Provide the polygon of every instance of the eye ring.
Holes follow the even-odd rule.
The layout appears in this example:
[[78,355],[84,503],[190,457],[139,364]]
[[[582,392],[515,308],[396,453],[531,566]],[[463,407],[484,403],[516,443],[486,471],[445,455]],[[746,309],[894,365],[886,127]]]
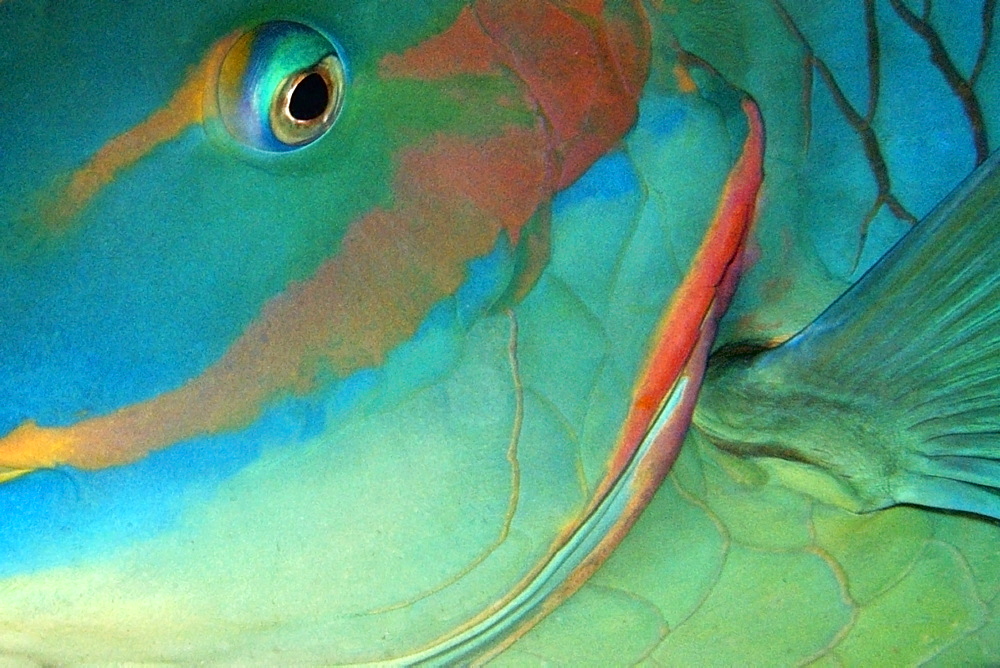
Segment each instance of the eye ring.
[[334,124],[342,108],[346,91],[346,71],[338,49],[328,37],[307,25],[290,21],[270,21],[248,30],[235,41],[221,61],[215,96],[218,114],[229,137],[249,147],[268,152],[285,152],[299,149],[323,137]]

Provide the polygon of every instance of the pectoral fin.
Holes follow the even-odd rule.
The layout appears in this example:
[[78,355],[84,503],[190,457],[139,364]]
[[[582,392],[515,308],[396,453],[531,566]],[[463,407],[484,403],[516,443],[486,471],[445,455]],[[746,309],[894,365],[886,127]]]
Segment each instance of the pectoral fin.
[[747,455],[779,457],[830,472],[855,501],[854,510],[871,510],[901,503],[975,513],[1000,519],[1000,154],[994,154],[869,272],[808,327],[780,347],[751,356],[718,356],[695,416],[695,424],[722,448]]

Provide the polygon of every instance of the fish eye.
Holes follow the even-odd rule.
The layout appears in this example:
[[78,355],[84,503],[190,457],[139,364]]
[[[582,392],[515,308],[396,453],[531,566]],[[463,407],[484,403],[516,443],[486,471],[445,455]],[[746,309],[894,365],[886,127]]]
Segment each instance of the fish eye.
[[270,152],[283,152],[298,149],[319,139],[332,127],[343,105],[346,77],[342,58],[332,41],[315,29],[300,23],[285,21],[274,21],[262,24],[244,33],[232,46],[222,61],[218,81],[218,110],[226,130],[238,141],[251,147]]

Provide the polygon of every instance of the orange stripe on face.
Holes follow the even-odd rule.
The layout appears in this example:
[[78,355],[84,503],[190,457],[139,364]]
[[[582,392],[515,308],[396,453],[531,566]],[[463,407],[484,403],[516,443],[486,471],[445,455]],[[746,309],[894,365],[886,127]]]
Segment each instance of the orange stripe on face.
[[88,162],[74,172],[64,185],[60,184],[49,196],[41,212],[41,221],[52,229],[64,229],[81,212],[98,192],[114,180],[119,172],[135,163],[161,144],[173,139],[189,126],[202,122],[204,111],[204,96],[206,89],[214,89],[213,82],[217,77],[221,60],[240,33],[234,32],[216,42],[199,64],[194,67],[166,105],[152,113],[147,119],[130,129],[112,138],[93,155]]
[[502,232],[515,238],[541,202],[550,198],[548,142],[540,126],[532,129],[512,128],[499,137],[476,141],[448,136],[435,137],[427,146],[405,152],[394,185],[396,206],[391,210],[374,210],[352,225],[342,243],[340,252],[321,266],[313,277],[266,304],[261,315],[216,364],[182,387],[149,400],[66,427],[40,427],[28,421],[0,439],[0,469],[34,469],[65,464],[91,469],[129,462],[179,441],[245,426],[259,415],[267,401],[283,393],[304,393],[312,389],[324,368],[340,377],[381,363],[389,351],[413,335],[433,304],[456,291],[464,279],[467,260],[490,252]]

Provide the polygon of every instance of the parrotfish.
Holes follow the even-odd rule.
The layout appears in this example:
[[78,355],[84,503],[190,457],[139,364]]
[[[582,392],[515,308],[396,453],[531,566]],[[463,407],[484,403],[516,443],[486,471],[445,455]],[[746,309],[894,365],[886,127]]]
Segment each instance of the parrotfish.
[[0,656],[29,663],[137,662],[420,663],[863,663],[892,656],[900,662],[1000,662],[1000,412],[998,272],[1000,86],[992,0],[936,6],[893,0],[812,3],[796,0],[488,0],[163,3],[0,0],[0,162]]

